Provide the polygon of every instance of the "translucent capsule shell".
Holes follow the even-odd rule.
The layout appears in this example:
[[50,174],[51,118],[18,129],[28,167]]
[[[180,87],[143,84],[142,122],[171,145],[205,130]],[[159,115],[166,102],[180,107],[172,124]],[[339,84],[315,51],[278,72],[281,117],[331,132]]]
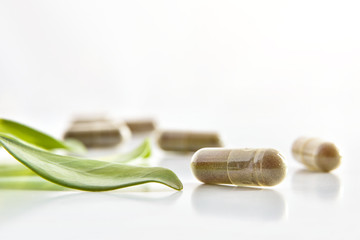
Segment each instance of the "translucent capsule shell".
[[78,123],[74,124],[66,131],[64,135],[64,139],[72,138],[80,141],[87,147],[92,148],[111,147],[115,146],[119,144],[125,140],[131,135],[130,131],[126,125],[119,126],[109,122],[105,122],[97,121],[99,122]]
[[137,134],[148,133],[154,131],[156,128],[156,123],[154,120],[150,119],[136,119],[132,120],[125,120],[126,125],[128,126],[132,134]]
[[309,170],[325,172],[329,172],[335,169],[340,165],[341,161],[341,157],[337,148],[333,143],[317,138],[311,138],[301,137],[296,140],[293,144],[292,149],[292,153],[295,159],[300,162],[304,164]]
[[191,162],[191,166],[193,173],[197,179],[205,183],[212,184],[231,184],[241,186],[273,186],[281,182],[284,178],[286,174],[286,166],[283,157],[277,150],[271,149],[237,149],[215,148],[203,148],[196,152],[193,157]]
[[158,135],[157,141],[160,148],[166,151],[189,152],[194,152],[202,148],[207,147],[221,147],[222,143],[218,134],[214,132],[202,132],[180,131],[160,131]]

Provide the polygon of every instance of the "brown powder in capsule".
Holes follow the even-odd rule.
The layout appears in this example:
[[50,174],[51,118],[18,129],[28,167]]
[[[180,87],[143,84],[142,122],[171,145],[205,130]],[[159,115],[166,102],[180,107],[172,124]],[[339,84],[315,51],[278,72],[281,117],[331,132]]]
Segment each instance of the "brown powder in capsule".
[[78,123],[73,125],[66,131],[64,135],[64,139],[72,138],[81,141],[85,146],[90,148],[99,147],[109,147],[116,146],[124,140],[124,136],[120,130],[120,128],[113,124],[106,122],[96,122],[94,123]]
[[261,167],[261,177],[262,175],[261,181],[261,185],[266,186],[271,186],[279,184],[283,179],[285,177],[286,171],[286,167],[284,163],[283,159],[279,152],[273,149],[268,149],[267,152],[266,150],[262,159],[260,169]]
[[300,162],[304,164],[308,169],[315,171],[329,172],[330,171],[337,168],[340,164],[341,160],[341,157],[337,148],[333,143],[329,142],[316,138],[308,138],[302,137],[297,139],[294,143],[292,147],[292,153],[295,159]]
[[193,172],[196,177],[201,181],[205,183],[212,184],[231,184],[227,171],[227,160],[231,151],[232,150],[226,149],[209,149],[205,148],[200,150],[195,153],[192,159],[191,166]]
[[99,115],[93,114],[95,115],[82,115],[73,117],[72,121],[71,122],[72,125],[79,124],[84,124],[97,123],[101,122],[106,123],[112,123],[112,121],[104,115]]
[[279,152],[273,149],[236,149],[214,148],[205,148],[196,152],[192,158],[191,167],[193,172],[197,179],[205,183],[214,184],[232,184],[240,186],[272,186],[281,182],[286,174],[286,167],[282,157]]
[[126,120],[125,123],[133,134],[138,134],[150,132],[154,131],[156,128],[156,123],[154,120],[150,119],[137,119],[135,120]]
[[189,152],[193,152],[205,147],[221,147],[222,143],[218,134],[214,132],[202,132],[180,131],[161,131],[158,135],[157,141],[160,148],[167,151]]

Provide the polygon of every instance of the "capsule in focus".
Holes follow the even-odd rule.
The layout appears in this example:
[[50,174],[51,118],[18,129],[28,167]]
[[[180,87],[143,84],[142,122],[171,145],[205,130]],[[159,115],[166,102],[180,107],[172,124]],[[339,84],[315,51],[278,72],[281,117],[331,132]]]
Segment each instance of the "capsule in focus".
[[277,150],[271,149],[237,149],[215,148],[203,148],[196,152],[193,157],[191,163],[191,169],[196,178],[201,181],[208,184],[231,184],[239,186],[273,186],[279,184],[284,178],[286,174],[286,166],[282,155]]
[[160,148],[166,151],[189,152],[194,152],[202,148],[207,147],[221,147],[222,143],[218,134],[214,132],[202,132],[180,131],[161,131],[158,136],[157,141]]
[[70,128],[66,131],[64,135],[64,139],[68,139],[70,138],[78,140],[83,143],[87,147],[92,148],[111,147],[115,146],[119,144],[125,140],[130,136],[130,132],[126,125],[119,126],[111,122],[105,121],[96,121],[94,122],[86,122],[80,123],[78,122],[70,126]]
[[339,166],[341,161],[341,157],[337,148],[333,143],[317,138],[313,138],[299,137],[293,144],[292,149],[292,153],[295,159],[300,162],[304,164],[309,170],[325,172],[329,172],[334,169],[335,169]]

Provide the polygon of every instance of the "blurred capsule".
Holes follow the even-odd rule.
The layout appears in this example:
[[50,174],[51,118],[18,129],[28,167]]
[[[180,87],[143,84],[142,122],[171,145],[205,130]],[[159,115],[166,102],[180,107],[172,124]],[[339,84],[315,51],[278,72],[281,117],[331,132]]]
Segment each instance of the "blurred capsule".
[[125,123],[129,128],[131,132],[131,133],[136,134],[148,133],[154,131],[156,128],[156,123],[154,120],[150,119],[134,119],[132,120],[125,120]]
[[233,184],[239,186],[272,186],[281,182],[284,178],[286,174],[286,167],[282,155],[277,150],[271,149],[237,149],[215,148],[204,148],[196,152],[193,157],[191,163],[192,172],[199,181],[210,184]]
[[158,136],[158,144],[161,149],[168,151],[189,152],[193,152],[205,147],[221,147],[222,143],[218,134],[214,132],[201,132],[179,131],[161,131]]
[[101,147],[111,147],[115,146],[119,144],[125,140],[130,136],[130,131],[127,126],[123,124],[119,126],[110,122],[97,121],[95,122],[77,123],[72,125],[64,134],[64,139],[72,138],[81,141],[85,146],[90,148]]
[[341,160],[341,157],[337,148],[333,143],[322,140],[318,138],[311,138],[301,137],[296,140],[293,144],[292,149],[292,153],[295,159],[300,162],[304,164],[309,170],[327,172],[337,168],[340,164]]
[[104,115],[100,115],[95,114],[91,115],[80,115],[76,116],[72,119],[71,124],[80,124],[89,123],[104,122],[111,123],[112,121]]

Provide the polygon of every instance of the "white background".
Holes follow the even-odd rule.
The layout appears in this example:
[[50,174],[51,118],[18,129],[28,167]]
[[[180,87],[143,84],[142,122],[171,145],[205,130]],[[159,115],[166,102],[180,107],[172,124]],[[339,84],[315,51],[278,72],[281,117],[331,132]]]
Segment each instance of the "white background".
[[[3,205],[0,220],[0,233],[8,239],[33,238],[50,239],[113,239],[139,237],[158,237],[163,239],[200,237],[215,238],[268,237],[272,236],[308,238],[323,236],[335,239],[345,235],[351,238],[359,237],[360,233],[355,224],[359,199],[357,169],[360,165],[358,152],[360,87],[360,2],[352,1],[158,1],[0,1],[0,115],[42,129],[59,138],[72,115],[80,113],[107,113],[119,119],[146,116],[157,118],[160,128],[170,128],[219,131],[228,147],[270,147],[278,149],[285,155],[289,167],[287,180],[270,190],[255,190],[208,186],[201,186],[192,176],[188,166],[191,156],[176,156],[163,153],[156,149],[152,161],[175,170],[185,185],[183,192],[176,194],[172,190],[156,186],[131,188],[106,194],[45,192],[0,190],[0,194],[10,205]],[[289,150],[294,139],[302,135],[321,137],[336,142],[343,156],[342,166],[332,174],[313,174],[301,171],[302,166],[294,162]]]

